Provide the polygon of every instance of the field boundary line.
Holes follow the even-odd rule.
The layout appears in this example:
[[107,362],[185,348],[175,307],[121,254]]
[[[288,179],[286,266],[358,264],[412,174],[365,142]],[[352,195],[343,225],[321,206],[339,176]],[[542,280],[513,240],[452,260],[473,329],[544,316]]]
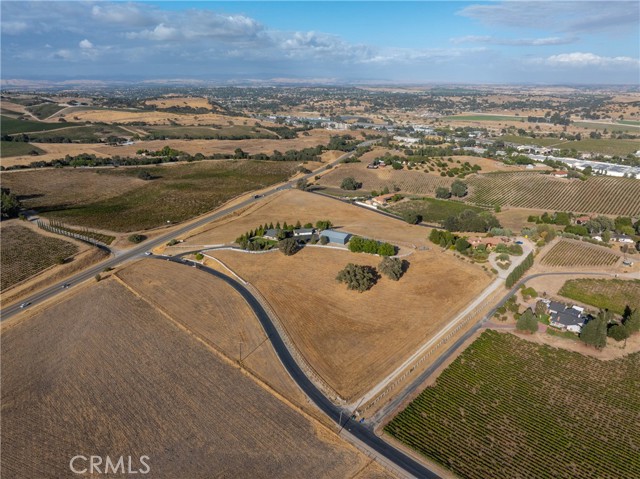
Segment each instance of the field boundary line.
[[283,342],[298,365],[312,382],[328,397],[333,396],[334,402],[346,404],[346,400],[339,395],[314,368],[297,347],[294,342],[284,324],[280,319],[275,310],[268,301],[262,294],[253,284],[247,282],[244,284],[260,303],[272,320],[274,326],[282,338]]
[[241,365],[209,342],[202,338],[190,329],[167,313],[162,308],[146,298],[132,287],[116,274],[112,277],[130,292],[156,310],[176,327],[187,334],[201,344],[208,350],[213,353],[220,359],[227,364],[238,370],[243,374],[251,379],[288,406],[300,413],[307,418],[334,434],[335,431],[306,411],[300,406],[294,403],[289,399],[278,391],[251,369]]
[[214,257],[204,254],[205,257],[213,259],[228,271],[244,285],[257,299],[270,317],[274,326],[280,335],[285,345],[298,365],[320,390],[328,396],[332,395],[337,402],[346,402],[324,379],[307,360],[295,344],[283,323],[269,302],[255,286],[244,279],[222,261]]

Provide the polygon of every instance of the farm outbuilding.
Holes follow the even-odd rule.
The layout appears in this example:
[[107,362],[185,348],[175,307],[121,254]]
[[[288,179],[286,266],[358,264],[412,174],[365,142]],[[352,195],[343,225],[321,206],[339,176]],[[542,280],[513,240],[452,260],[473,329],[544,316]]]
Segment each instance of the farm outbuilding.
[[327,229],[320,232],[320,237],[325,236],[331,244],[333,243],[345,245],[348,242],[351,235],[347,233]]

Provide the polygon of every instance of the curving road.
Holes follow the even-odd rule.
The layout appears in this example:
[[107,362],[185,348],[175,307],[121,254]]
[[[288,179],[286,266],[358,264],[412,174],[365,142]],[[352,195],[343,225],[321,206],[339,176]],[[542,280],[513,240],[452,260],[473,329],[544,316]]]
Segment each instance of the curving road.
[[246,287],[236,280],[211,268],[189,261],[173,257],[155,256],[156,260],[168,260],[189,267],[195,266],[200,270],[219,278],[236,290],[248,304],[260,322],[284,367],[296,383],[316,406],[332,420],[348,431],[353,436],[373,450],[416,478],[434,479],[440,477],[422,464],[390,445],[375,434],[373,429],[350,419],[347,413],[329,400],[307,377],[294,360],[274,325],[260,303]]

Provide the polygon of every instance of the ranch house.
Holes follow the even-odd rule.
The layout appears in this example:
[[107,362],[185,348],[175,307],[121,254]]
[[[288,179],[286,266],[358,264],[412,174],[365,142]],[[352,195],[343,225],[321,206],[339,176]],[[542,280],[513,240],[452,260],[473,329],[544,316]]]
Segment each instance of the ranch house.
[[540,300],[546,304],[548,313],[550,316],[550,326],[559,329],[576,333],[579,333],[586,322],[588,318],[584,313],[584,308],[573,305],[574,306],[568,306],[562,303],[554,301]]

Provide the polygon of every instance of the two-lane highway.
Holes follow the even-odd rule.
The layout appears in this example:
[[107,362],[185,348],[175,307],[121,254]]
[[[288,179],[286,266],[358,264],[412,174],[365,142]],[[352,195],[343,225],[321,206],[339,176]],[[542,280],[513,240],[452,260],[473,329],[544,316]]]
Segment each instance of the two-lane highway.
[[[107,268],[113,268],[135,258],[143,256],[144,252],[166,243],[172,239],[215,220],[219,219],[273,194],[279,191],[292,188],[300,178],[296,178],[276,187],[270,189],[258,195],[250,195],[243,201],[227,208],[207,214],[198,219],[158,237],[144,242],[123,252],[117,256],[108,259],[72,276],[67,278],[28,297],[23,298],[21,304],[29,305],[22,309],[18,303],[3,308],[0,312],[0,321],[6,320],[26,309],[48,300],[68,289],[64,285],[69,283],[72,287],[101,273]],[[349,151],[327,165],[334,166],[354,153]],[[378,140],[369,140],[358,145],[361,146],[369,146]],[[319,170],[300,177],[307,179],[318,174]]]

